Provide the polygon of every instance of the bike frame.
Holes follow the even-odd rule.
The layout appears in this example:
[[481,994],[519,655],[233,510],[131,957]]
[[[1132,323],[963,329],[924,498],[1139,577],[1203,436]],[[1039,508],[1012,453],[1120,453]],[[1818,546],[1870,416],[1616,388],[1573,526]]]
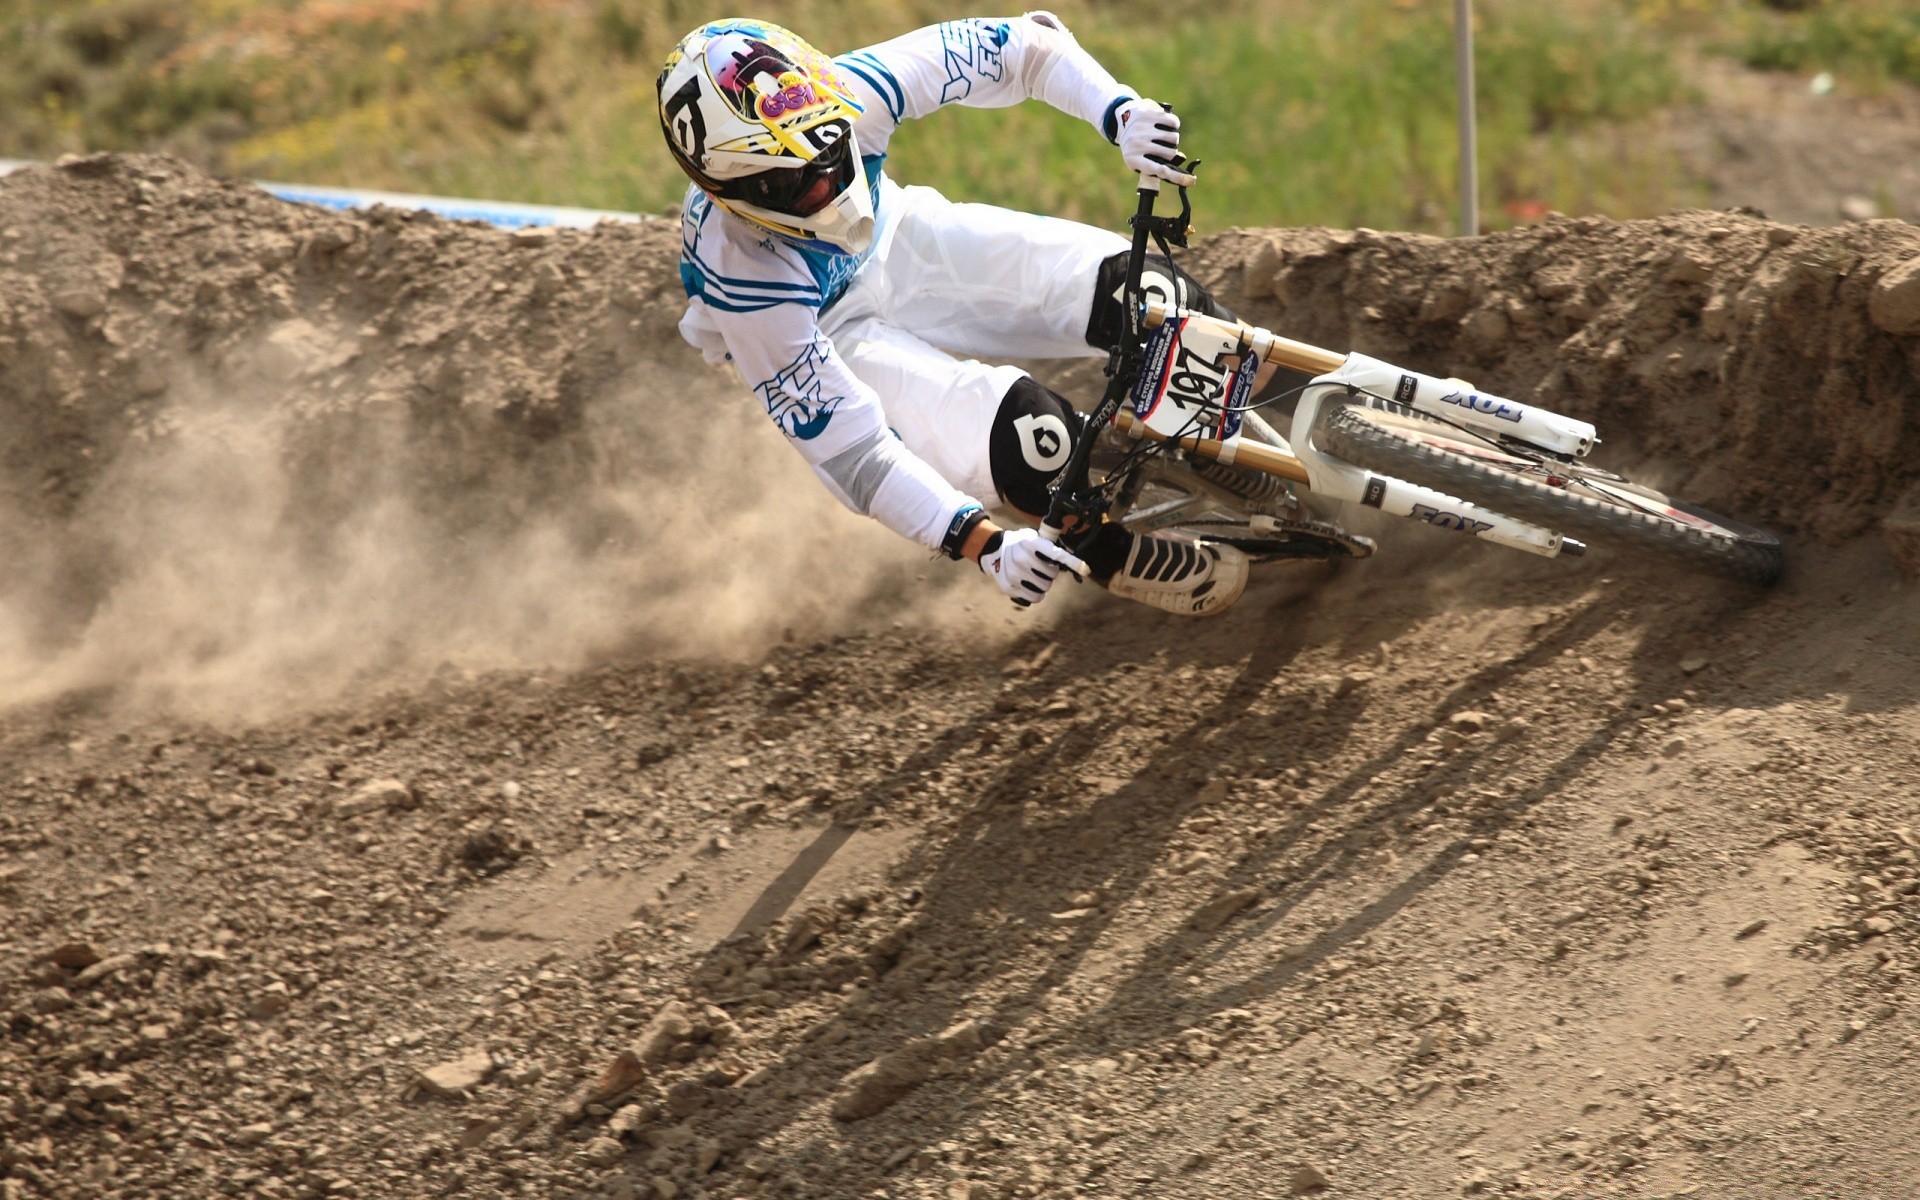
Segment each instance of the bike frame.
[[[1186,215],[1170,220],[1152,216],[1159,181],[1142,176],[1125,292],[1134,329],[1109,363],[1109,383],[1089,422],[1092,430],[1111,424],[1133,437],[1177,441],[1181,448],[1202,458],[1278,476],[1319,496],[1358,504],[1546,557],[1585,551],[1583,543],[1436,490],[1368,471],[1321,451],[1315,439],[1321,413],[1330,404],[1362,401],[1377,408],[1408,410],[1497,439],[1509,438],[1569,459],[1585,456],[1597,442],[1593,425],[1483,392],[1460,379],[1438,379],[1359,354],[1340,354],[1286,338],[1260,327],[1224,320],[1144,298],[1140,286],[1149,235],[1170,230],[1183,245]],[[1224,439],[1184,433],[1184,425],[1156,428],[1124,407],[1142,367],[1142,338],[1170,320],[1182,321],[1179,330],[1242,359],[1282,365],[1314,376],[1296,406],[1289,439],[1281,439],[1250,411],[1248,424],[1280,445],[1238,434]],[[1088,514],[1078,506],[1087,490],[1089,453],[1094,437],[1081,439],[1056,491],[1042,533],[1057,540],[1071,518]]]

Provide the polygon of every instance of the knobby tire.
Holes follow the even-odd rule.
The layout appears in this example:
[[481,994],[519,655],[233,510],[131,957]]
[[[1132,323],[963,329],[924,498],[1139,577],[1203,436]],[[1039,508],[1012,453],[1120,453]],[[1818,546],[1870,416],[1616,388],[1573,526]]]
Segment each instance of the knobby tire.
[[[1782,549],[1774,535],[1730,520],[1633,483],[1624,488],[1713,526],[1709,529],[1528,478],[1498,464],[1444,449],[1391,426],[1394,419],[1356,405],[1343,405],[1333,410],[1320,427],[1328,451],[1358,466],[1432,488],[1518,519],[1585,540],[1649,551],[1713,573],[1763,587],[1777,580],[1783,569]],[[1582,468],[1567,467],[1568,474],[1578,476]]]

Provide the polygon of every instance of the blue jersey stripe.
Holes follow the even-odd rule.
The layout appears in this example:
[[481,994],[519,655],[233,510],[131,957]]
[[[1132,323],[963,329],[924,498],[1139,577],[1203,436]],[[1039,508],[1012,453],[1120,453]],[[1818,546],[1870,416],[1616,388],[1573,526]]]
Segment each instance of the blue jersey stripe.
[[744,296],[762,292],[772,299],[817,299],[821,293],[817,286],[808,284],[768,284],[722,276],[694,260],[694,266],[705,282],[728,293]]
[[691,212],[695,228],[683,235],[681,270],[683,286],[689,296],[697,295],[726,311],[753,311],[780,303],[795,302],[816,308],[822,307],[823,299],[818,284],[744,279],[722,275],[701,260],[697,243],[709,217],[717,208],[705,194],[695,195]]
[[880,96],[890,115],[897,124],[900,120],[900,115],[894,108],[893,100],[877,78],[852,60],[846,60],[839,64],[863,80]]
[[867,51],[846,56],[837,61],[864,79],[881,97],[897,125],[904,117],[904,92],[896,77],[877,57]]
[[700,297],[705,304],[716,310],[735,313],[748,313],[762,311],[775,307],[783,301],[771,301],[749,304],[737,304],[723,300],[710,294],[702,294]]
[[822,295],[816,287],[795,288],[791,290],[779,289],[764,289],[734,286],[736,282],[714,275],[710,270],[692,262],[692,268],[703,288],[737,301],[763,301],[768,303],[797,302],[818,306]]
[[904,119],[905,101],[903,87],[890,68],[876,56],[869,55],[869,59],[874,67],[881,75],[883,80],[892,91],[896,119]]
[[698,290],[688,294],[697,294],[712,302],[723,301],[730,304],[769,306],[785,303],[794,303],[817,309],[823,307],[822,299],[817,295],[776,295],[730,292],[716,287],[708,280],[701,278],[697,273],[692,276],[692,286]]
[[692,260],[682,258],[681,269],[683,287],[689,296],[698,296],[714,307],[733,312],[756,311],[785,303],[798,303],[810,308],[821,308],[822,300],[818,293],[811,289],[798,293],[785,294],[747,291],[728,288],[707,270]]
[[718,286],[730,291],[743,292],[756,291],[818,295],[820,291],[815,284],[747,279],[723,275],[701,260],[696,249],[683,241],[683,261],[690,263],[704,277]]
[[[788,298],[743,298],[726,296],[708,287],[690,262],[683,260],[681,264],[681,276],[683,288],[689,297],[698,297],[709,306],[726,312],[743,313],[762,311],[784,303],[801,302]],[[807,307],[818,307],[817,302],[806,302]]]

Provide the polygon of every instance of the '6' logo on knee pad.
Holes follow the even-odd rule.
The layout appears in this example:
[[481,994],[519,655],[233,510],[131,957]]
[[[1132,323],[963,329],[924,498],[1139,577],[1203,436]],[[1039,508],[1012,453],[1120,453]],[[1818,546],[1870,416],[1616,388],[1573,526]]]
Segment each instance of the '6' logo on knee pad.
[[1038,471],[1055,472],[1066,464],[1070,451],[1067,426],[1059,417],[1049,414],[1026,414],[1015,419],[1013,423],[1023,458],[1028,465]]

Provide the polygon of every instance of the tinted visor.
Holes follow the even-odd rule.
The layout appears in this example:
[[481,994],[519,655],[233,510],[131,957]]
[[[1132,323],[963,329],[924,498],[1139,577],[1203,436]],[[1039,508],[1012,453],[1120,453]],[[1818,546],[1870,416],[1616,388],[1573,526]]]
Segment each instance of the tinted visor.
[[796,216],[810,216],[824,208],[853,182],[852,137],[842,137],[813,160],[801,167],[772,169],[740,179],[725,181],[715,192],[725,199],[736,200],[775,212]]

